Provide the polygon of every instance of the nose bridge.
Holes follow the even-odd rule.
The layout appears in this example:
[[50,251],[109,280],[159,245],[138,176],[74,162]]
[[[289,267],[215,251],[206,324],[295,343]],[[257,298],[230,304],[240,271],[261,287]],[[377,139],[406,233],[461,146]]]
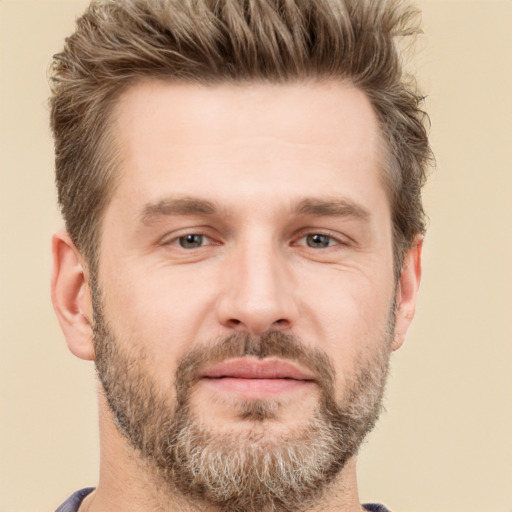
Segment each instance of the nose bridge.
[[226,270],[225,286],[221,294],[219,312],[221,322],[231,328],[249,331],[254,334],[260,333],[272,328],[281,328],[290,327],[295,319],[295,305],[292,293],[292,279],[284,260],[285,256],[280,252],[273,241],[267,237],[255,235],[251,240],[247,239],[234,250]]

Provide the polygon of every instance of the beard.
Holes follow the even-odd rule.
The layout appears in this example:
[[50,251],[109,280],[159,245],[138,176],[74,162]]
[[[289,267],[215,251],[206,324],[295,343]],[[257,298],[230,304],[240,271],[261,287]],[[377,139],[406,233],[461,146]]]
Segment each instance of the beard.
[[[335,395],[336,376],[333,364],[325,353],[305,345],[296,337],[274,329],[259,336],[236,333],[190,350],[178,363],[174,380],[163,386],[156,381],[147,366],[142,350],[136,353],[122,349],[128,344],[119,342],[103,315],[100,293],[93,289],[95,360],[96,370],[117,427],[152,475],[158,493],[170,497],[178,495],[198,507],[210,507],[227,512],[298,511],[312,505],[319,500],[345,465],[357,452],[364,438],[373,427],[379,415],[388,370],[394,315],[392,310],[378,352],[360,357],[354,375],[346,379],[346,385],[338,401]],[[298,363],[311,370],[320,391],[318,402],[308,421],[298,427],[287,429],[277,436],[267,425],[279,417],[279,410],[282,405],[278,400],[251,400],[236,402],[238,420],[251,427],[241,429],[217,428],[198,418],[190,404],[200,370],[228,359],[241,357],[279,358]]]

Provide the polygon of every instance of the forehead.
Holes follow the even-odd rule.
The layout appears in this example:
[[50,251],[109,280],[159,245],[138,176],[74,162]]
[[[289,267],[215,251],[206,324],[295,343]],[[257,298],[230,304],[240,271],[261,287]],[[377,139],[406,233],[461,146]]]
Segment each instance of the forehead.
[[[286,138],[293,142],[308,144],[340,144],[340,138],[347,139],[352,147],[356,148],[365,142],[372,143],[374,137],[378,137],[377,120],[372,107],[364,92],[347,82],[333,81],[316,81],[292,83],[224,83],[213,85],[203,85],[147,80],[129,88],[121,96],[114,113],[118,130],[136,137],[144,144],[151,142],[144,135],[144,123],[151,122],[167,127],[167,133],[161,132],[163,136],[172,135],[172,142],[179,143],[191,142],[192,136],[207,143],[218,144],[247,135]],[[160,143],[150,134],[155,144]]]
[[146,81],[133,86],[122,95],[116,107],[113,130],[121,156],[119,187],[123,197],[147,195],[146,200],[157,201],[163,187],[170,186],[168,193],[205,195],[215,193],[232,197],[235,184],[237,196],[265,193],[278,195],[303,194],[309,187],[323,185],[328,190],[337,179],[347,177],[362,190],[381,181],[382,145],[376,117],[371,105],[363,92],[347,83],[336,81],[278,84],[257,83],[243,84],[197,85],[156,81]]

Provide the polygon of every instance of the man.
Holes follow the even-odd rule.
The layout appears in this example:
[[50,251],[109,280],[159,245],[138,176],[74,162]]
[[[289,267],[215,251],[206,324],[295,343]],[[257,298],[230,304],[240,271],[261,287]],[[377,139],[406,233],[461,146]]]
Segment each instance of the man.
[[396,37],[417,32],[414,8],[397,1],[269,0],[118,0],[91,4],[53,64],[52,127],[55,135],[57,184],[66,230],[53,236],[52,300],[71,352],[95,363],[101,386],[99,394],[101,461],[99,486],[75,493],[58,511],[333,511],[386,510],[380,505],[359,505],[355,466],[358,448],[378,417],[391,352],[401,346],[415,310],[424,222],[420,193],[430,155],[419,97],[403,80]]

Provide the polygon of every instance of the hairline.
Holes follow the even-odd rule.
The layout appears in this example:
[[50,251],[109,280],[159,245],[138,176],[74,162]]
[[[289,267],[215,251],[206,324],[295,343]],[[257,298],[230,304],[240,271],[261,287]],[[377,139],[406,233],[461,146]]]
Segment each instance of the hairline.
[[398,165],[391,152],[391,145],[386,136],[385,128],[370,96],[364,88],[345,77],[313,75],[268,79],[262,78],[230,79],[225,77],[213,78],[194,77],[189,80],[158,74],[152,75],[148,74],[129,78],[117,88],[113,88],[110,94],[105,98],[106,108],[104,115],[105,125],[103,132],[102,144],[107,150],[107,158],[104,154],[99,157],[104,173],[107,166],[111,169],[110,177],[104,179],[104,192],[102,204],[94,219],[95,228],[91,231],[92,235],[89,241],[94,247],[78,248],[84,255],[90,272],[98,272],[100,259],[105,215],[119,184],[121,177],[124,156],[120,146],[117,121],[121,111],[120,106],[124,97],[133,89],[145,84],[159,83],[165,85],[180,85],[210,89],[225,86],[247,87],[255,85],[284,86],[295,84],[319,84],[323,83],[340,84],[349,84],[364,94],[372,109],[377,131],[377,151],[379,178],[386,194],[390,211],[392,234],[393,267],[395,280],[399,278],[402,258],[408,247],[400,247],[397,239],[399,235],[394,219],[394,206],[393,197],[402,177]]

